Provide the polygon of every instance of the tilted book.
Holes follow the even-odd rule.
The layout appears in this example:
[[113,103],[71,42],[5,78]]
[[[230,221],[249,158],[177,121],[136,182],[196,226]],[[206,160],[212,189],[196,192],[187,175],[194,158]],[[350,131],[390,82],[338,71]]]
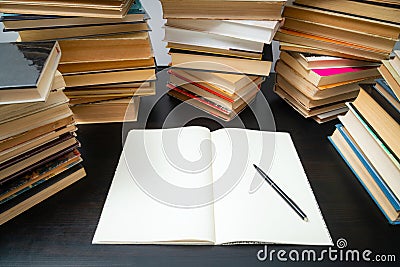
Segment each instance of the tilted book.
[[[154,130],[132,130],[128,134],[121,157],[92,242],[96,244],[159,244],[204,245],[271,243],[317,245],[332,245],[332,241],[306,175],[289,134],[239,129],[222,129],[211,132],[206,127],[190,127]],[[283,191],[293,199],[309,218],[308,222],[303,221],[285,201],[257,173],[252,164],[260,166]]]

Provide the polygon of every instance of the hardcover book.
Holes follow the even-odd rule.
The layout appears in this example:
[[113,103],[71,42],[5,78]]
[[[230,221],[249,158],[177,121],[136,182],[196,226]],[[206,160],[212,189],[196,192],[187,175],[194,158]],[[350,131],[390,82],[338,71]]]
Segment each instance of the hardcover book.
[[[279,243],[286,244],[332,245],[331,238],[291,138],[287,133],[268,132],[240,129],[222,129],[211,132],[205,127],[185,127],[179,128],[152,130],[134,130],[129,133],[92,242],[96,244],[160,244],[203,245]],[[252,164],[259,164],[283,190],[299,205],[309,218],[308,222],[303,221],[267,183],[256,172]],[[275,148],[272,165],[262,159],[263,144],[270,144]],[[150,183],[153,189],[166,193],[166,199],[148,192],[141,182]],[[186,162],[193,166],[193,162],[199,163],[194,169],[182,168]],[[175,188],[173,194],[166,192],[165,183]],[[220,182],[228,182],[228,188],[220,188]],[[200,194],[194,194],[192,190],[202,189]],[[159,187],[154,187],[156,183],[161,183]],[[172,151],[173,157],[168,156]]]
[[0,104],[11,104],[25,102],[45,101],[50,91],[57,67],[61,57],[61,51],[57,42],[53,41],[49,42],[43,42],[37,43],[33,42],[27,43],[22,42],[18,43],[0,43],[0,56],[2,63],[0,66]]
[[368,171],[367,167],[363,163],[357,156],[357,151],[354,146],[352,148],[351,144],[354,144],[349,137],[344,133],[342,125],[338,125],[333,135],[328,138],[335,148],[340,155],[352,171],[362,185],[388,220],[392,224],[400,224],[400,211],[393,206],[382,190]]

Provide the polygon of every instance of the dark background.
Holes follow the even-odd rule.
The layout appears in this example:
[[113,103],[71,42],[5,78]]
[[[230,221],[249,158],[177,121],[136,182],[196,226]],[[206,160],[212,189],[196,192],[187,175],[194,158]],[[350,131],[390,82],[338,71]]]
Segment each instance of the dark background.
[[[87,177],[34,207],[0,227],[0,266],[21,265],[52,266],[111,266],[115,265],[144,266],[254,266],[279,265],[302,266],[308,264],[321,265],[321,263],[303,262],[279,262],[275,257],[273,262],[268,261],[262,262],[257,260],[257,252],[264,247],[260,245],[240,246],[194,246],[120,245],[92,245],[91,241],[122,150],[123,128],[121,123],[98,125],[80,125],[78,132]],[[400,252],[397,243],[400,237],[400,228],[389,224],[373,201],[326,138],[334,131],[336,121],[320,125],[312,120],[303,118],[272,92],[274,76],[272,75],[264,84],[262,92],[268,101],[275,117],[276,130],[290,132],[334,242],[341,237],[347,239],[347,249],[369,249],[373,252],[372,257],[377,254],[394,254],[400,262]],[[130,128],[159,128],[164,127],[164,119],[179,102],[165,94],[166,73],[159,73],[157,88],[157,96],[142,98],[139,123],[128,124]],[[257,123],[264,116],[266,107],[260,104],[261,94],[259,94],[252,110],[248,108],[242,112],[236,122],[225,124],[215,119],[201,118],[185,123],[179,122],[179,116],[173,118],[174,122],[169,124],[203,125],[215,130],[223,125],[235,127],[238,120],[244,122],[247,128],[267,130],[273,130],[273,124],[269,122],[267,129]],[[327,248],[319,247],[269,245],[268,249],[303,250],[313,248],[319,250]],[[325,261],[323,265],[354,265],[354,262]],[[188,106],[188,110],[203,117],[202,112]],[[375,262],[367,264],[370,266],[379,264]],[[367,263],[359,262],[360,266]]]

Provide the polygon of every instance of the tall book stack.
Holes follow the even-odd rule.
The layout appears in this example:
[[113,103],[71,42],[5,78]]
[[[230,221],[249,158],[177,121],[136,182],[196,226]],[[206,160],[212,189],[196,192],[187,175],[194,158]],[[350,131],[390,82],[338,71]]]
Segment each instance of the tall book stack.
[[355,101],[347,104],[350,110],[345,116],[339,116],[340,121],[333,135],[329,138],[332,143],[383,213],[392,224],[400,224],[400,148],[399,144],[400,136],[400,53],[396,50],[396,57],[392,60],[384,60],[380,70],[385,78],[376,80],[375,84],[364,85]]
[[170,95],[188,103],[213,115],[227,121],[231,120],[255,98],[261,84],[269,74],[272,60],[271,42],[280,24],[282,9],[286,0],[243,0],[235,1],[231,0],[215,1],[210,0],[198,1],[161,0],[164,16],[167,20],[165,27],[165,40],[169,49],[172,60],[170,72],[170,81],[168,85]]
[[82,160],[78,151],[79,143],[76,138],[76,127],[72,112],[68,105],[68,99],[62,91],[65,85],[62,75],[56,71],[61,55],[60,49],[57,41],[33,43],[32,42],[4,43],[0,44],[0,57],[2,61],[0,68],[0,207],[0,224],[4,223],[85,176],[85,171],[80,164]]
[[382,1],[378,0],[364,1],[340,0],[297,0],[290,6],[286,6],[283,14],[284,18],[284,24],[274,38],[279,41],[282,54],[281,59],[276,66],[277,80],[275,91],[303,116],[312,118],[319,122],[328,121],[347,111],[345,103],[355,98],[359,89],[358,82],[371,82],[380,74],[377,70],[381,60],[387,60],[399,36],[400,30],[400,4],[396,1]]
[[77,123],[94,123],[128,121],[136,121],[140,97],[155,94],[155,64],[148,33],[149,29],[147,22],[148,17],[138,0],[94,1],[59,1],[41,0],[37,1],[7,0],[0,2],[0,11],[6,13],[1,17],[7,31],[18,31],[21,42],[57,40],[63,52],[59,67],[66,83],[65,94],[71,99],[70,104],[75,116]]

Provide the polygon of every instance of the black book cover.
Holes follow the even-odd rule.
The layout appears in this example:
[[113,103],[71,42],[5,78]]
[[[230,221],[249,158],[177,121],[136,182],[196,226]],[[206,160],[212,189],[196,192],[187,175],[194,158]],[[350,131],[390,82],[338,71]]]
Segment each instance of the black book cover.
[[54,46],[57,44],[54,40],[49,42],[32,42],[0,43],[0,56],[1,60],[0,69],[0,89],[25,88],[36,88],[38,82],[41,74]]

